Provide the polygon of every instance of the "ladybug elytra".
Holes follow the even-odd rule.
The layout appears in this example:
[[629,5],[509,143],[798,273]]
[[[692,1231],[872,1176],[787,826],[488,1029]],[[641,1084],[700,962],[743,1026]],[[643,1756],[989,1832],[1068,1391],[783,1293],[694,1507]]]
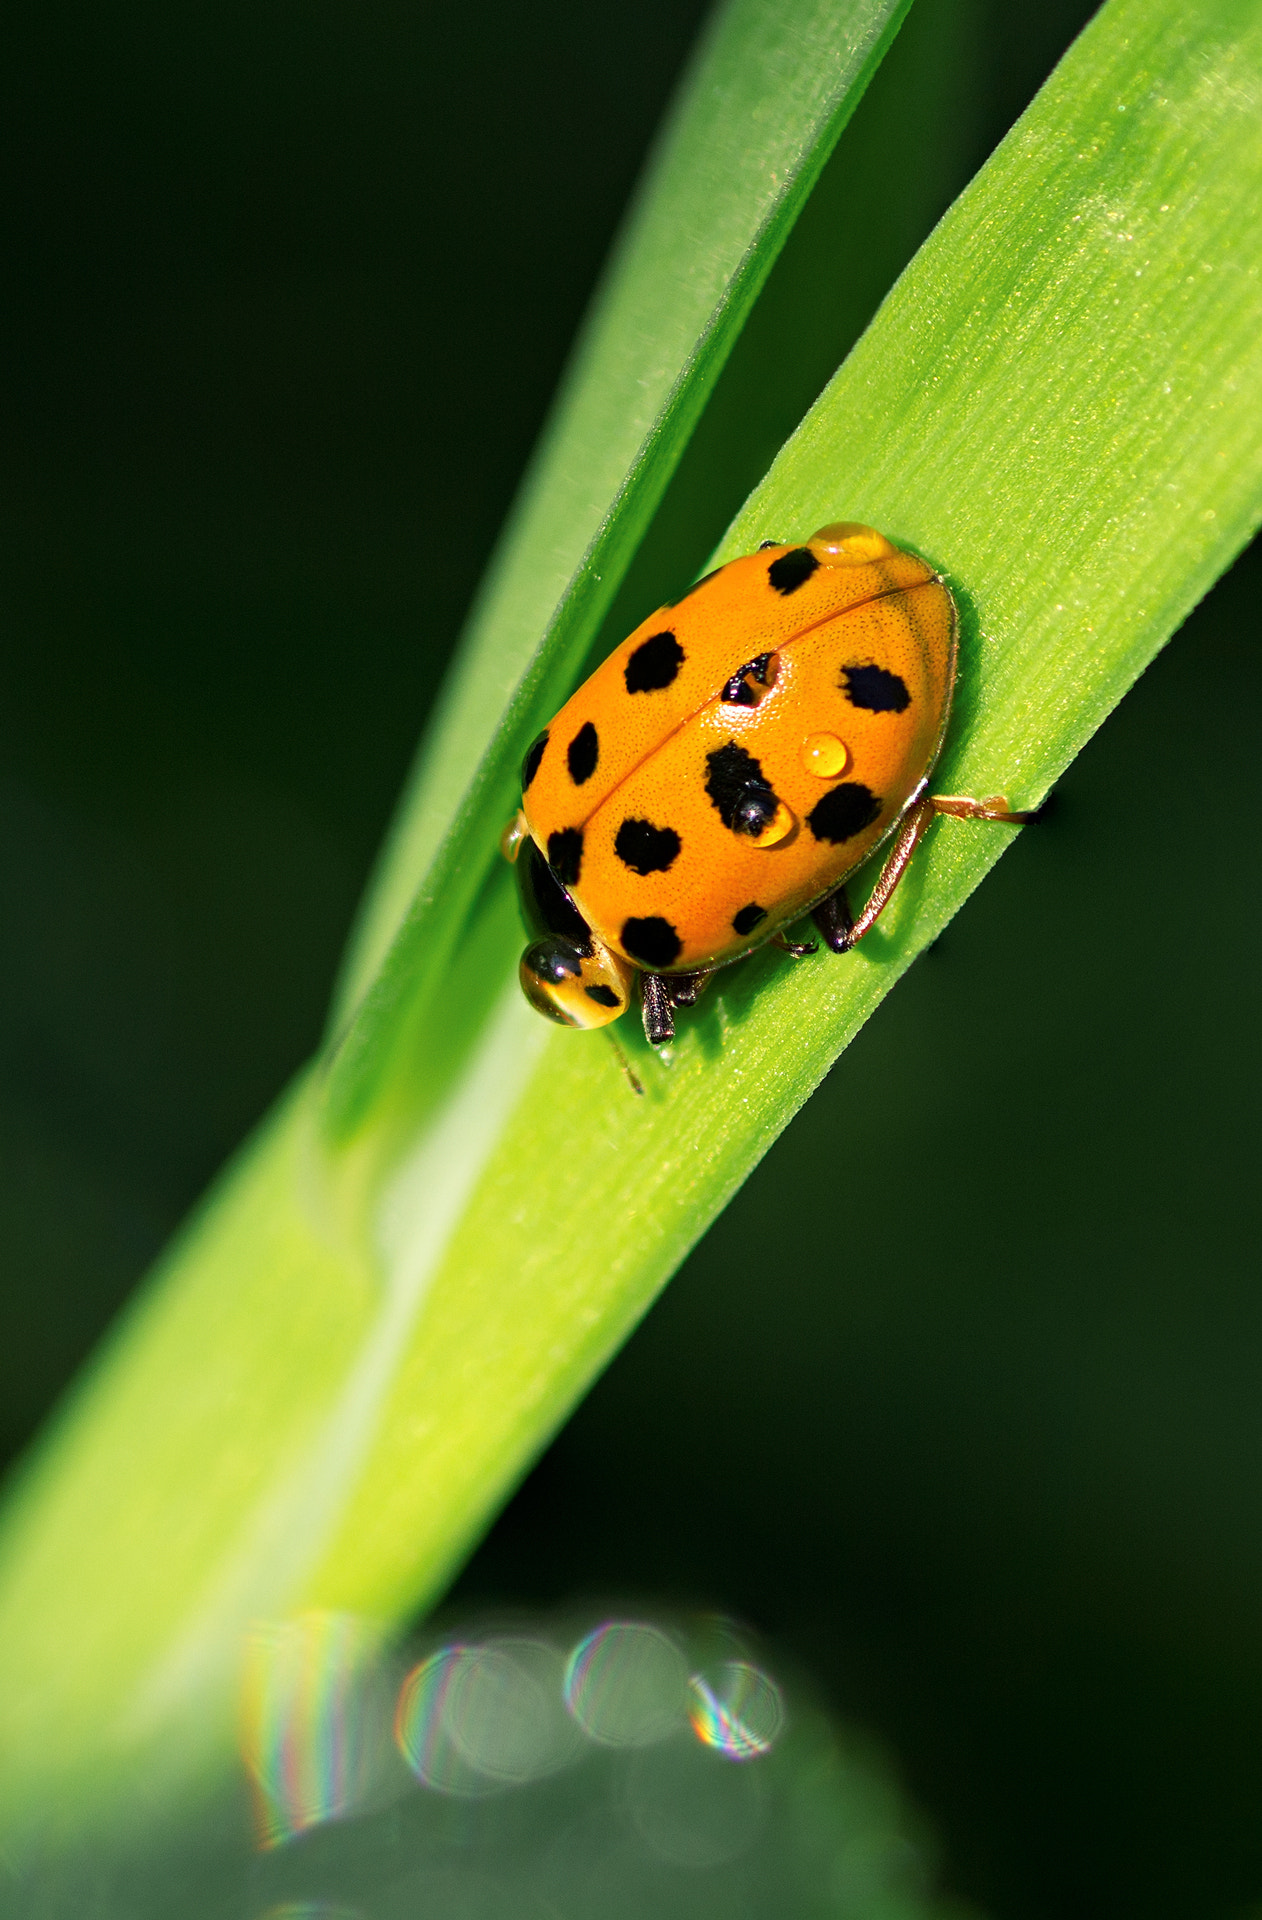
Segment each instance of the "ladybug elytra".
[[[784,929],[808,914],[832,951],[848,952],[884,908],[933,814],[1022,824],[1002,795],[982,800],[927,793],[947,725],[956,670],[958,616],[942,576],[868,526],[845,522],[823,528],[803,545],[769,544],[720,568],[639,626],[584,683],[531,745],[522,768],[522,805],[502,844],[517,866],[523,911],[533,938],[521,959],[520,982],[533,1007],[567,1026],[601,1027],[625,1012],[639,984],[646,1035],[655,1044],[673,1037],[675,1009],[692,1004],[711,973],[772,939],[795,955],[817,949],[785,940]],[[856,920],[846,897],[845,880],[885,842],[893,842],[871,896]]]

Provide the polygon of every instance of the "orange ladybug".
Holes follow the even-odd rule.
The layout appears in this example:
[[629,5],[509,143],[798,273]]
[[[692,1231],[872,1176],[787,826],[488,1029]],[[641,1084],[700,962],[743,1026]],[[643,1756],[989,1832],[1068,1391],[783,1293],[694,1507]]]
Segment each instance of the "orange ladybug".
[[[927,781],[944,741],[956,671],[958,615],[941,575],[870,527],[847,522],[823,528],[802,545],[768,544],[703,578],[681,601],[652,615],[592,674],[530,746],[522,770],[522,808],[504,836],[504,851],[516,861],[524,915],[534,938],[522,957],[519,977],[530,1004],[566,1026],[601,1027],[627,1010],[638,977],[646,1036],[656,1045],[674,1036],[674,1009],[692,1004],[710,974],[772,938],[794,955],[818,949],[786,941],[782,930],[809,913],[828,947],[844,954],[865,934],[885,906],[932,814],[1023,824],[1002,795],[983,800],[927,794]],[[855,920],[844,891],[847,877],[890,840],[891,849],[867,904]]]

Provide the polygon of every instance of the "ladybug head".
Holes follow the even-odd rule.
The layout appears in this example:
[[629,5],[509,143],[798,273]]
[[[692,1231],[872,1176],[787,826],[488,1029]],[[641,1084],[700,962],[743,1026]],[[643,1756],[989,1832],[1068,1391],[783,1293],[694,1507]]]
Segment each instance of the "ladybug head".
[[634,968],[597,941],[584,942],[584,950],[563,936],[549,935],[532,943],[522,955],[518,973],[522,989],[531,1006],[552,1020],[569,1027],[594,1028],[607,1025],[621,1015],[629,1005]]
[[537,1011],[567,1027],[592,1028],[607,1025],[625,1011],[630,1001],[635,968],[599,941],[523,826],[520,832],[509,828],[510,857],[515,857],[520,902],[528,931],[536,936],[521,958],[518,976],[526,998]]

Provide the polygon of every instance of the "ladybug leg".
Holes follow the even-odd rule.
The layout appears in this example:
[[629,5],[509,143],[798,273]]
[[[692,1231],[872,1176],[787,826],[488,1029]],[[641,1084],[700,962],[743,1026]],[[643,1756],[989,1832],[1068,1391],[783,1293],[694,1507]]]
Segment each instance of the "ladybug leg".
[[[794,957],[805,957],[818,953],[818,943],[813,941],[807,942],[790,942],[781,931],[772,936],[772,944]],[[834,897],[829,895],[830,900]]]
[[1011,810],[1007,797],[1001,794],[981,799],[952,795],[930,795],[928,803],[935,813],[972,821],[985,821],[1018,825],[1028,824],[1036,818],[1036,812]]
[[853,943],[854,918],[849,902],[846,888],[843,883],[817,905],[812,911],[811,918],[830,950],[839,954],[848,952]]
[[672,1007],[684,1008],[693,1006],[710,978],[710,974],[704,970],[691,973],[665,976],[664,980]]
[[819,904],[812,916],[832,951],[841,953],[849,950],[868,932],[891,898],[923,833],[936,813],[963,819],[1021,825],[1035,818],[1033,813],[1012,810],[1005,795],[994,795],[981,800],[963,796],[925,796],[911,808],[907,815],[870,896],[857,920],[852,920],[843,887]]
[[[934,814],[933,802],[926,796],[914,805],[906,816],[869,898],[857,919],[846,930],[836,909],[837,893],[829,896],[815,911],[814,917],[833,952],[847,952],[868,932],[887,904],[904,873],[919,841]],[[818,916],[830,907],[834,911],[833,936]],[[850,909],[840,888],[846,919]]]
[[641,977],[642,1012],[645,1035],[650,1044],[657,1046],[673,1040],[675,1030],[670,989],[664,976],[644,972]]

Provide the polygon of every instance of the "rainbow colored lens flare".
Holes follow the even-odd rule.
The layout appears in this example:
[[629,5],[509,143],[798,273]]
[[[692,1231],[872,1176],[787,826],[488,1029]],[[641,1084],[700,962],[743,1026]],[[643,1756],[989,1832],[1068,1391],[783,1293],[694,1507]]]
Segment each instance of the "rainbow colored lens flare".
[[709,1677],[695,1673],[688,1683],[692,1701],[689,1719],[698,1739],[731,1761],[746,1761],[769,1753],[784,1725],[784,1709],[779,1689],[766,1673],[746,1661],[726,1661]]
[[398,1697],[394,1725],[395,1741],[402,1756],[422,1783],[446,1791],[459,1791],[466,1787],[465,1774],[473,1771],[461,1765],[461,1757],[454,1751],[447,1723],[447,1702],[472,1649],[462,1644],[444,1647],[417,1666],[405,1678]]
[[259,1843],[267,1851],[318,1825],[348,1813],[363,1799],[370,1763],[366,1705],[375,1671],[375,1643],[362,1622],[345,1614],[315,1610],[280,1622],[261,1623],[253,1629],[247,1641],[241,1727],[242,1756],[253,1786]]
[[362,1909],[330,1905],[324,1902],[300,1900],[269,1908],[260,1920],[363,1920]]

